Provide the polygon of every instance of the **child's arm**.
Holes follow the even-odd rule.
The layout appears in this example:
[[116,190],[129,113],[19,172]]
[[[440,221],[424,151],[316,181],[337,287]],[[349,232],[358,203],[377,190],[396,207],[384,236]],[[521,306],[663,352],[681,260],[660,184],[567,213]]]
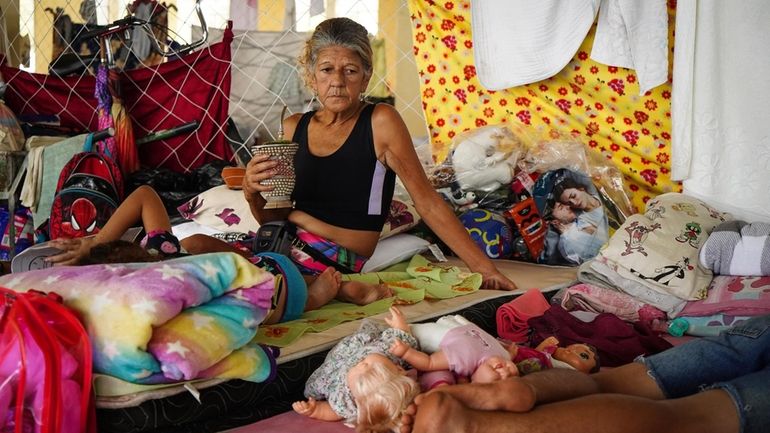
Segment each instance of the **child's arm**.
[[318,401],[311,397],[306,401],[298,401],[293,403],[292,406],[294,411],[302,415],[315,419],[326,421],[338,421],[344,418],[335,413],[327,401]]
[[49,261],[55,264],[64,265],[76,264],[86,256],[94,245],[120,239],[127,229],[141,223],[147,232],[162,230],[167,231],[172,230],[169,218],[162,201],[155,191],[149,186],[143,185],[130,194],[120,205],[101,230],[94,237],[86,238],[53,240],[50,245],[64,250],[62,253],[49,257]]
[[390,353],[401,358],[409,363],[419,371],[430,371],[445,370],[449,369],[449,364],[447,359],[442,351],[437,351],[430,355],[412,348],[401,340],[395,340],[390,349]]

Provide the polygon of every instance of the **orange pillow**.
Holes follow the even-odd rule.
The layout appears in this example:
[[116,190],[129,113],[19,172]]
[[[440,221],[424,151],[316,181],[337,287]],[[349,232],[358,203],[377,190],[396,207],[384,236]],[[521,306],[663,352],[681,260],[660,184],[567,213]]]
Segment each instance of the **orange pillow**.
[[245,173],[245,168],[241,167],[224,167],[221,174],[224,181],[228,188],[233,189],[242,189],[243,180]]

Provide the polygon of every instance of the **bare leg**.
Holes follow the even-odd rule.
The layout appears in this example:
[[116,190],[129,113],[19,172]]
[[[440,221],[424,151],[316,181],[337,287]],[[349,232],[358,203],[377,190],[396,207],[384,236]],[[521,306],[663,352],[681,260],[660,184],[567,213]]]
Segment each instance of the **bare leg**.
[[628,394],[653,399],[664,399],[663,395],[655,382],[648,376],[646,367],[640,363],[632,363],[593,375],[566,369],[551,369],[521,377],[517,377],[489,384],[466,384],[440,388],[435,391],[449,394],[467,407],[482,410],[502,410],[514,412],[524,412],[530,410],[537,404],[549,403],[602,392]]
[[194,234],[180,241],[181,246],[188,252],[192,254],[201,254],[217,252],[233,252],[247,258],[252,257],[249,253],[241,250],[220,239],[203,234]]
[[729,396],[724,390],[710,390],[680,399],[658,401],[640,397],[617,394],[597,394],[536,407],[531,412],[521,413],[494,411],[481,411],[468,408],[450,395],[445,393],[434,393],[426,396],[418,405],[412,433],[444,432],[531,433],[568,433],[635,432],[687,433],[691,432],[736,433],[740,430],[737,409]]
[[393,296],[392,290],[386,284],[374,284],[357,281],[342,281],[337,299],[344,302],[353,303],[359,305],[366,305],[381,299]]
[[533,388],[519,377],[490,383],[473,383],[444,386],[425,394],[418,395],[415,402],[419,404],[429,395],[435,393],[448,394],[468,408],[482,410],[498,410],[514,412],[525,412],[531,410],[535,404],[535,393]]
[[340,288],[341,280],[341,273],[330,267],[325,270],[319,275],[312,277],[306,276],[305,278],[308,285],[308,296],[305,307],[305,311],[314,310],[323,306],[336,297]]

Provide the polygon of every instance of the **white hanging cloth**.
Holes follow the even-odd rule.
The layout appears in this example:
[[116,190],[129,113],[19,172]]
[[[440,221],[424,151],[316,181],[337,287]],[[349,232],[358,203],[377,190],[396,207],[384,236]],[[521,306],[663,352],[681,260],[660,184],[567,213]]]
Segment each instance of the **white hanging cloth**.
[[591,59],[607,65],[623,67],[635,70],[641,95],[668,80],[668,16],[666,0],[602,0],[598,18],[597,29],[592,48]]
[[684,192],[732,214],[735,218],[753,222],[770,222],[770,129],[767,118],[767,108],[770,104],[770,56],[766,55],[770,42],[770,3],[764,0],[744,0],[739,4],[714,0],[679,0],[677,6],[672,103],[672,179],[684,181]]
[[483,0],[471,2],[471,19],[475,64],[480,83],[490,90],[500,90],[539,81],[555,75],[568,63],[579,47],[590,29],[599,7],[600,0],[572,0],[568,1],[550,0]]
[[666,0],[543,0],[535,2],[526,0],[485,0],[471,2],[471,16],[475,63],[480,82],[489,90],[500,90],[546,79],[561,71],[573,57],[584,40],[598,14],[599,18],[592,56],[598,62],[635,69],[639,80],[641,94],[654,87],[667,81],[668,43]]

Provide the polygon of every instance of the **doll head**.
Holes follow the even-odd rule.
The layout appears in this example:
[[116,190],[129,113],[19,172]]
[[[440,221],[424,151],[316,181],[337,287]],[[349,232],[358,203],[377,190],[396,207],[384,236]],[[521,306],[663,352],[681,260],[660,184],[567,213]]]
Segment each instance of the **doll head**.
[[591,373],[598,372],[600,367],[599,357],[597,351],[593,346],[586,344],[574,344],[561,348],[557,348],[553,355],[553,358],[568,364],[577,370],[586,373]]
[[412,401],[419,392],[419,386],[414,379],[407,376],[405,371],[385,356],[380,354],[370,354],[348,371],[347,382],[358,409],[356,428],[357,432],[380,432],[397,431],[400,425],[402,413]]
[[474,372],[471,376],[471,382],[476,383],[489,383],[515,376],[518,376],[518,369],[515,363],[509,359],[506,359],[499,356],[491,356],[480,363]]

